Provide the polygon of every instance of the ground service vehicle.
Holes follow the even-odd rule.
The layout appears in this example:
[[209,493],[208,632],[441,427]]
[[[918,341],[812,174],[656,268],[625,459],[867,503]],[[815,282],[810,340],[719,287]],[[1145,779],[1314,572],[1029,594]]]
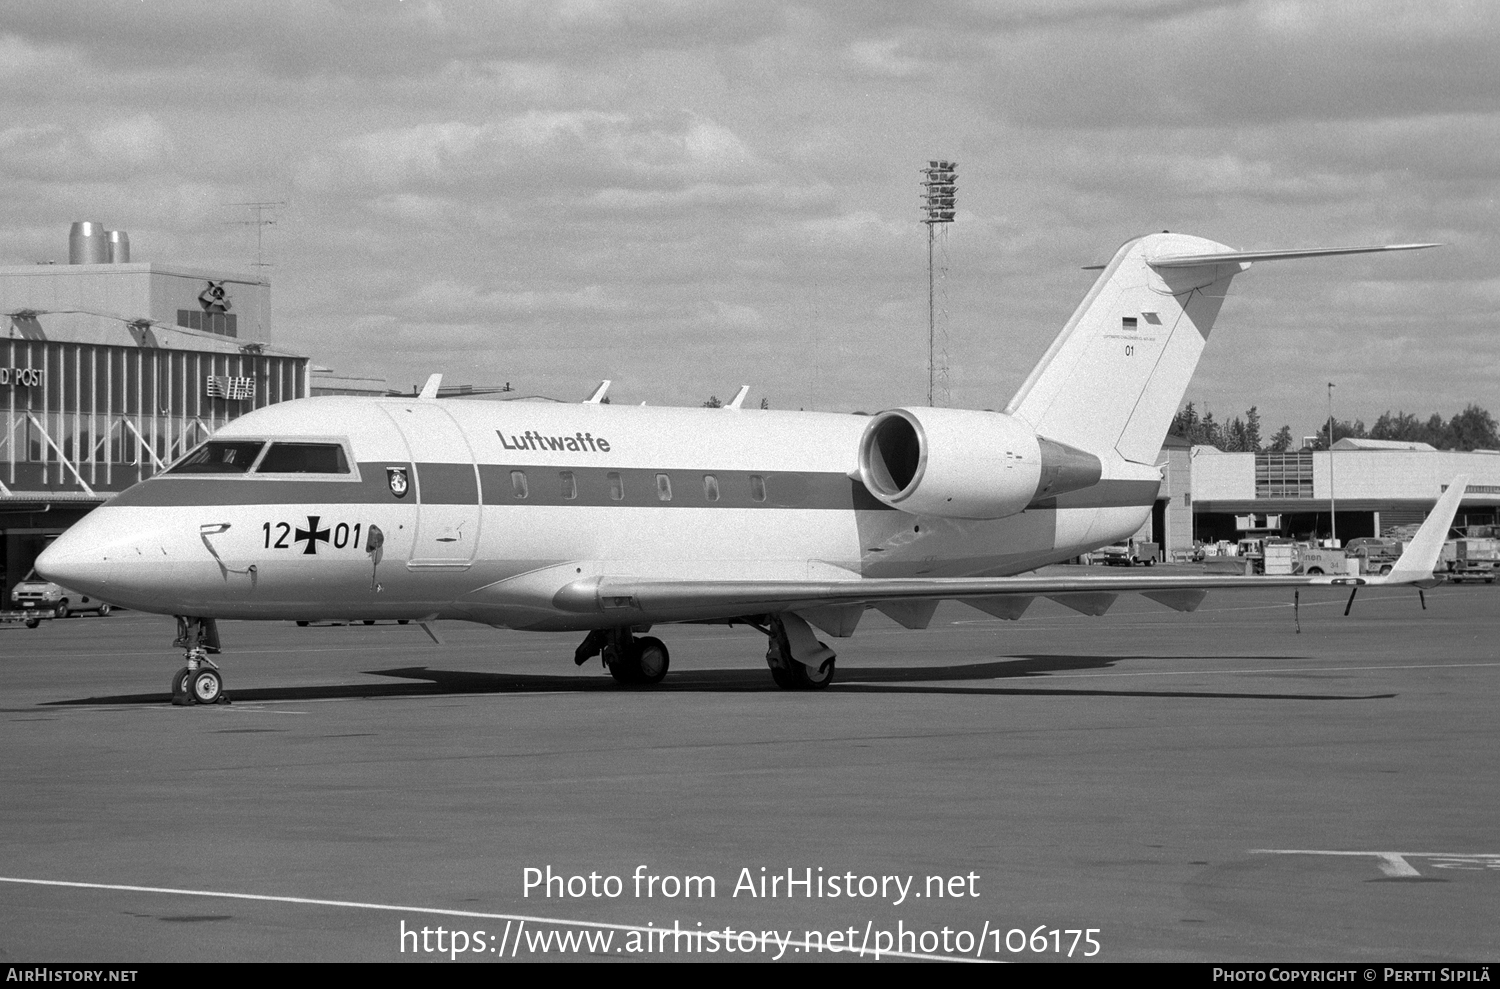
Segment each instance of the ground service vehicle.
[[1109,545],[1102,548],[1095,557],[1098,562],[1108,565],[1129,567],[1137,565],[1152,566],[1159,556],[1160,548],[1156,542],[1128,541]]
[[1359,560],[1358,574],[1389,574],[1401,554],[1403,543],[1398,540],[1380,537],[1359,537],[1347,542],[1345,556]]
[[112,608],[110,604],[44,579],[34,570],[12,590],[12,603],[19,609],[26,624],[33,628],[44,618],[65,618],[72,614],[93,610],[102,617],[109,615]]
[[1469,580],[1482,580],[1487,583],[1494,583],[1500,571],[1500,539],[1490,538],[1466,537],[1446,542],[1440,562],[1446,564],[1448,581],[1463,582]]

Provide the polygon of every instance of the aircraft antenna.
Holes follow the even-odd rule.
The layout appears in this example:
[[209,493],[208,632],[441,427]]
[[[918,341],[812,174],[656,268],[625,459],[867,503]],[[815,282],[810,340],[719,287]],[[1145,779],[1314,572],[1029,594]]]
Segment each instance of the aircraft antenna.
[[953,222],[955,214],[957,162],[946,160],[929,160],[927,167],[920,169],[923,178],[922,208],[925,214],[923,221],[928,230],[929,316],[928,351],[928,379],[927,400],[929,406],[933,406],[937,367],[935,358],[936,326],[934,248],[937,227]]

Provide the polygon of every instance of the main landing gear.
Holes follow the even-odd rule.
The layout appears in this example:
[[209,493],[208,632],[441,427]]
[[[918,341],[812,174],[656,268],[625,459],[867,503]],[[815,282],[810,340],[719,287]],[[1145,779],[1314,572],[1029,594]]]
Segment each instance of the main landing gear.
[[[735,620],[747,624],[767,635],[769,642],[766,658],[773,680],[779,688],[791,690],[814,690],[826,688],[834,678],[836,656],[826,644],[816,639],[807,623],[797,615],[788,613]],[[638,686],[659,684],[667,673],[670,660],[667,648],[659,639],[648,636],[637,637],[634,632],[649,630],[648,626],[639,628],[612,628],[592,630],[575,651],[575,663],[580,666],[596,655],[601,656],[606,670],[622,685]]]
[[178,634],[173,644],[185,650],[186,666],[173,676],[171,690],[171,701],[173,705],[186,706],[196,704],[229,704],[229,698],[223,692],[222,676],[217,666],[208,656],[220,653],[220,644],[215,620],[177,616]]
[[764,624],[750,623],[769,637],[766,658],[773,680],[779,688],[791,690],[814,690],[826,688],[834,679],[836,656],[826,644],[815,638],[805,621],[794,614],[768,616]]
[[575,663],[580,666],[596,655],[601,655],[605,667],[621,685],[655,685],[665,677],[670,665],[670,654],[665,644],[659,639],[649,636],[635,637],[633,628],[597,629],[591,632],[575,652]]

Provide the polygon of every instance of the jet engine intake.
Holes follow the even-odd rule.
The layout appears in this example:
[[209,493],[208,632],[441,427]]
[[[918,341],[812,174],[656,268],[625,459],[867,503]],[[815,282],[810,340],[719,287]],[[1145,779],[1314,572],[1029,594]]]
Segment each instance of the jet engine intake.
[[1039,437],[1024,422],[1002,413],[933,408],[893,409],[873,417],[861,438],[858,461],[861,478],[869,491],[884,504],[917,515],[971,519],[990,519],[1008,516],[1062,493],[1094,485],[1102,474],[1099,458],[1067,445]]

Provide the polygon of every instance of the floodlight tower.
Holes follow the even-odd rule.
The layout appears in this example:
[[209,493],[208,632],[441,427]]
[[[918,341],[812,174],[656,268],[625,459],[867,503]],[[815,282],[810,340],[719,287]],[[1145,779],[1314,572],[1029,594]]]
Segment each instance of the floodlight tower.
[[927,167],[920,170],[923,175],[922,208],[925,214],[923,221],[928,226],[929,294],[929,375],[927,401],[929,406],[934,405],[935,353],[935,311],[933,251],[936,226],[954,221],[956,196],[956,162],[944,160],[929,160]]

